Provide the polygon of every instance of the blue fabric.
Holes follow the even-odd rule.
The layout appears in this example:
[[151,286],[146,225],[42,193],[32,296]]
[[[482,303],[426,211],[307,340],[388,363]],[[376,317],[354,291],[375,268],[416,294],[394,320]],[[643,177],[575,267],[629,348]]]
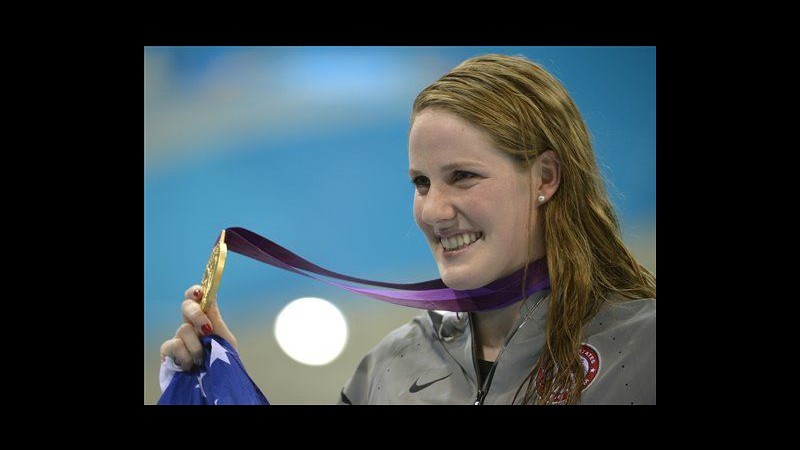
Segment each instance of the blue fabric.
[[235,349],[224,339],[217,335],[201,336],[204,354],[202,367],[196,367],[191,371],[176,372],[157,403],[160,405],[269,405],[267,399],[246,372]]

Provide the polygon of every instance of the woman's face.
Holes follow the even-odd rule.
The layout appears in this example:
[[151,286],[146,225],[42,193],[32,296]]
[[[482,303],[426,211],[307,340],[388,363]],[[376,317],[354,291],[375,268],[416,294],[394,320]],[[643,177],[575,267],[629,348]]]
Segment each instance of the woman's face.
[[[434,109],[425,109],[415,117],[409,136],[409,174],[415,184],[414,219],[426,237],[438,266],[441,278],[448,287],[458,290],[478,288],[520,269],[525,264],[527,243],[526,224],[529,209],[535,225],[536,247],[534,251],[534,260],[544,255],[544,244],[535,205],[531,201],[528,184],[528,177],[537,187],[537,180],[529,172],[519,169],[511,157],[496,149],[490,137],[481,130],[452,113]],[[450,238],[443,243],[442,237]]]

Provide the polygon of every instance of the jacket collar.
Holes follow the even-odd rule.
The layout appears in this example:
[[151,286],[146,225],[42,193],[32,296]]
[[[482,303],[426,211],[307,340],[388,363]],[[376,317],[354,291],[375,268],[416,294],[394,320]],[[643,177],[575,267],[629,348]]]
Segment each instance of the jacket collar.
[[[459,339],[470,333],[469,324],[469,314],[446,311],[429,310],[428,313],[434,332],[441,341],[448,343]],[[520,308],[520,316],[511,329],[514,330],[520,326],[524,320],[531,321],[540,322],[545,319],[548,308],[550,289],[544,289],[529,296],[523,303]],[[525,327],[524,328],[537,328],[539,327]]]
[[525,320],[532,320],[539,321],[546,316],[550,300],[549,295],[551,291],[550,289],[544,289],[531,295],[525,300],[520,308],[520,316],[512,328],[515,329]]

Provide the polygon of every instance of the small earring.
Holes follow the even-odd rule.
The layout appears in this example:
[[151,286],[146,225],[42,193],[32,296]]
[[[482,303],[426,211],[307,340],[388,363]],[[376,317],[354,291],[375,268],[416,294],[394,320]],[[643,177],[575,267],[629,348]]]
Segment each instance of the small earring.
[[538,199],[540,203],[543,203],[545,201],[545,197],[544,195],[540,195],[539,197],[538,195]]

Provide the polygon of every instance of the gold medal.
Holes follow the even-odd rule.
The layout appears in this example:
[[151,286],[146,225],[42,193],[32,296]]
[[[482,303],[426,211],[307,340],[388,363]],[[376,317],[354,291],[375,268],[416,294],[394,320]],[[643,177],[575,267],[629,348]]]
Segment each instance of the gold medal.
[[216,302],[218,289],[224,269],[227,252],[227,246],[225,242],[225,230],[223,230],[217,243],[212,250],[211,255],[206,266],[201,283],[202,285],[203,294],[200,305],[203,312],[207,312],[211,305]]

